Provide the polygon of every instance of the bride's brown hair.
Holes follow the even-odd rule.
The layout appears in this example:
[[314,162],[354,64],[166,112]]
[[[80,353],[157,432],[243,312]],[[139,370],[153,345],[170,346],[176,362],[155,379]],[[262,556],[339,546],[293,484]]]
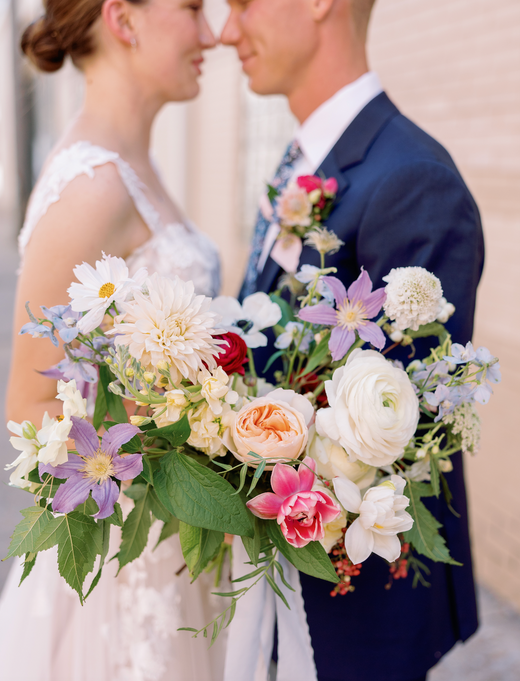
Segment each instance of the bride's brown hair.
[[[44,4],[45,8],[45,14],[26,28],[21,39],[21,49],[40,70],[47,72],[53,72],[60,69],[68,54],[75,63],[95,50],[90,29],[101,14],[104,0],[46,0]],[[134,4],[143,4],[148,0],[126,0]]]

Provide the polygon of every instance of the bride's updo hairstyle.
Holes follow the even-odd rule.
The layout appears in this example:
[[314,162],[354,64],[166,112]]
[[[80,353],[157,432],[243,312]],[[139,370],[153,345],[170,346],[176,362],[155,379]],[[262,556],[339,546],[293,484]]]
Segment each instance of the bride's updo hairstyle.
[[[55,72],[61,68],[68,54],[75,64],[84,57],[93,53],[95,48],[90,29],[101,14],[104,0],[45,0],[45,15],[27,27],[23,34],[21,41],[21,48],[37,68],[45,72]],[[143,4],[148,0],[126,0],[134,4]]]

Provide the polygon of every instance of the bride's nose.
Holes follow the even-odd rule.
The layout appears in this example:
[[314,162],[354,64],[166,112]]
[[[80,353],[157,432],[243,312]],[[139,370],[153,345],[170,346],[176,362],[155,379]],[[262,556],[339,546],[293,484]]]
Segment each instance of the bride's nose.
[[236,46],[240,40],[241,34],[240,28],[237,15],[232,9],[220,36],[220,43],[229,46]]

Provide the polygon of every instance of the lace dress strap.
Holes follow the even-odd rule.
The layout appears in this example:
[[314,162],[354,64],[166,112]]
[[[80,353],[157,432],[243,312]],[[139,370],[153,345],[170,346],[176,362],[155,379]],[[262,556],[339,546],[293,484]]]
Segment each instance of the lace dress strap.
[[80,141],[63,150],[56,154],[34,188],[29,204],[24,224],[20,233],[18,241],[20,257],[23,258],[26,247],[38,223],[47,212],[50,206],[58,201],[65,188],[77,177],[84,174],[93,179],[95,172],[94,168],[110,163],[114,163],[125,186],[143,220],[153,234],[157,233],[161,226],[160,216],[144,194],[143,185],[134,171],[128,163],[121,159],[117,153],[95,145],[87,141]]

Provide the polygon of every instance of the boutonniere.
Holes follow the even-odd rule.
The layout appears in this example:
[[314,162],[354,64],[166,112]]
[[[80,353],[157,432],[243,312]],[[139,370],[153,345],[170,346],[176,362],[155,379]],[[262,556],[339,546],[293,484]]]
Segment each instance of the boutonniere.
[[267,197],[272,208],[272,219],[280,226],[280,231],[270,256],[288,272],[296,273],[304,243],[308,243],[324,254],[337,251],[343,243],[338,237],[323,226],[333,208],[338,188],[338,184],[335,178],[323,178],[313,175],[298,176],[298,178],[281,191],[268,184]]

